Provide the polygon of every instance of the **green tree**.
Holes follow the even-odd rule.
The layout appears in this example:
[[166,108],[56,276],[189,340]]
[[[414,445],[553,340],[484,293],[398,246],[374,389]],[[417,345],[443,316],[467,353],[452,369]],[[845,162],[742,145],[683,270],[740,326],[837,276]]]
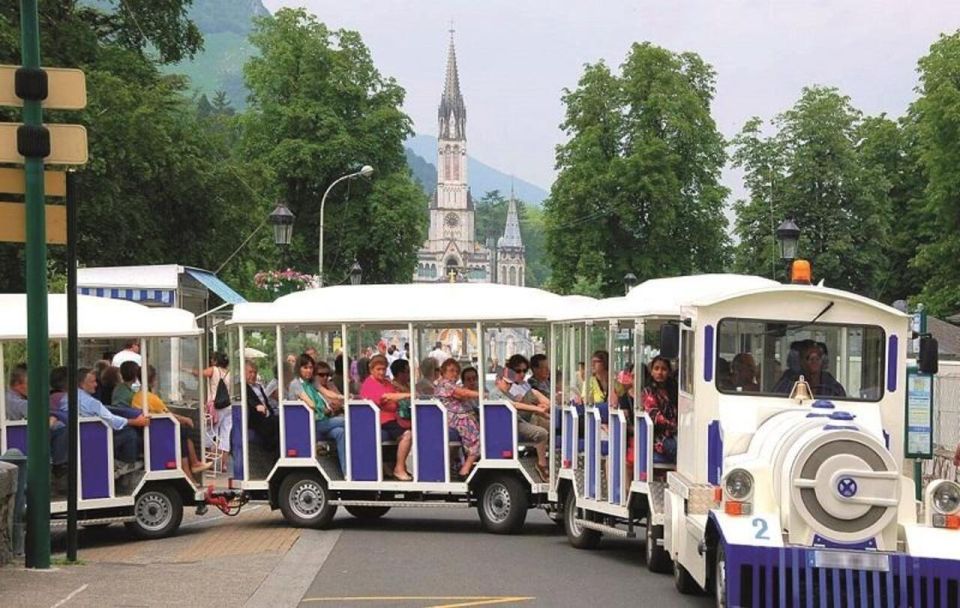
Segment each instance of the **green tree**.
[[722,207],[728,191],[718,181],[725,159],[724,142],[710,113],[715,77],[713,69],[693,53],[674,53],[648,43],[633,45],[617,76],[603,62],[587,65],[575,91],[565,90],[566,117],[561,126],[570,138],[556,150],[558,177],[544,206],[545,246],[552,271],[550,286],[561,292],[613,295],[622,293],[622,277],[631,271],[641,279],[724,269],[728,257],[729,241]]
[[214,98],[211,105],[213,113],[225,116],[231,116],[235,114],[235,110],[232,106],[227,94],[225,90],[217,90],[214,94]]
[[914,262],[915,268],[927,278],[919,297],[931,313],[937,315],[954,314],[960,307],[960,240],[960,119],[960,31],[948,36],[943,36],[931,46],[928,54],[919,61],[920,83],[918,89],[919,98],[911,105],[910,114],[916,123],[920,162],[928,179],[924,196],[924,206],[936,228],[929,232],[932,241],[920,246]]
[[416,265],[416,252],[426,238],[426,198],[412,180],[404,157],[403,142],[412,131],[410,120],[400,109],[405,93],[392,78],[381,77],[358,33],[345,30],[333,31],[302,10],[282,9],[273,16],[258,19],[251,40],[260,52],[245,65],[245,78],[250,91],[248,111],[240,118],[243,131],[242,157],[262,161],[277,192],[297,217],[289,259],[294,268],[315,273],[321,198],[327,186],[339,177],[369,163],[377,170],[372,180],[355,179],[339,186],[328,196],[325,212],[325,275],[327,284],[345,281],[354,258],[364,269],[364,282],[410,281]]
[[[542,210],[517,199],[517,206],[521,235],[525,249],[526,285],[533,287],[543,286],[549,277],[549,269],[546,258],[544,236],[544,214]],[[475,232],[477,240],[483,243],[493,242],[495,247],[505,228],[509,202],[498,190],[492,190],[474,202],[475,216]]]
[[735,141],[734,164],[744,169],[750,198],[735,205],[737,213],[736,232],[740,240],[735,257],[738,271],[769,275],[773,264],[775,278],[782,277],[778,259],[771,261],[772,229],[784,219],[793,218],[802,230],[800,254],[812,261],[815,276],[826,280],[828,285],[876,297],[880,297],[887,272],[885,249],[889,244],[889,182],[880,167],[866,161],[857,149],[862,121],[862,115],[834,88],[806,87],[795,105],[771,122],[777,132],[766,139],[761,133],[762,123],[756,118],[749,121]]

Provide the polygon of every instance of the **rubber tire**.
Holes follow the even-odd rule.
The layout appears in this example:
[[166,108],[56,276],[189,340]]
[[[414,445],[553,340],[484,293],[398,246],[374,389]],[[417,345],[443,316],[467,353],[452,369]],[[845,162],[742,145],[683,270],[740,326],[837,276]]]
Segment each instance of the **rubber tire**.
[[645,552],[647,567],[650,572],[661,574],[667,574],[671,573],[673,567],[673,563],[669,552],[663,547],[659,545],[656,541],[663,538],[663,526],[651,525],[648,518],[645,533]]
[[378,520],[390,511],[390,507],[376,506],[346,506],[345,509],[349,514],[358,519],[365,521],[371,521]]
[[[528,512],[528,498],[526,488],[514,475],[500,475],[492,478],[484,484],[481,490],[477,507],[483,529],[489,532],[497,534],[516,534],[522,530]],[[505,492],[509,500],[509,510],[506,515],[498,519],[490,516],[485,507],[493,492]]]
[[152,496],[166,503],[166,508],[170,510],[171,515],[168,521],[160,528],[154,528],[146,527],[137,520],[125,522],[125,526],[135,537],[143,539],[157,539],[171,536],[176,533],[182,521],[183,513],[183,501],[178,491],[172,486],[168,484],[147,486],[136,498],[133,509],[135,518],[142,501]]
[[674,582],[676,590],[681,594],[686,595],[698,595],[703,593],[703,590],[689,572],[679,563],[674,563]]
[[571,488],[566,494],[563,511],[564,517],[563,516],[564,529],[569,542],[574,548],[589,550],[595,549],[600,543],[602,535],[599,531],[584,528],[580,528],[579,534],[574,527],[574,520],[577,516],[576,497],[575,491]]
[[[714,561],[714,566],[713,575],[711,581],[715,599],[716,606],[719,608],[726,608],[727,602],[726,601],[726,570],[725,551],[723,542],[719,542],[717,548],[716,557]],[[721,583],[723,588],[721,593]]]
[[[288,474],[283,480],[279,488],[278,501],[279,507],[284,518],[290,525],[300,528],[322,529],[328,527],[336,513],[337,507],[331,504],[329,492],[324,481],[315,473],[301,471]],[[298,512],[291,502],[291,495],[297,488],[306,486],[319,494],[320,507],[314,515],[308,517]]]

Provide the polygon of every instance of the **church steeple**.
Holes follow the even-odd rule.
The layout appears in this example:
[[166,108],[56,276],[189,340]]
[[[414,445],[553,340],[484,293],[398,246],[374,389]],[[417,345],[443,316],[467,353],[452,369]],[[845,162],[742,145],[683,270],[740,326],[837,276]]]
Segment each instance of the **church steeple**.
[[451,28],[444,88],[438,112],[439,126],[439,139],[460,140],[465,139],[466,110],[460,88],[453,34],[455,30]]
[[503,236],[498,240],[498,248],[515,248],[522,249],[523,245],[519,225],[519,220],[517,207],[512,184],[511,185],[511,192],[509,202],[505,228]]

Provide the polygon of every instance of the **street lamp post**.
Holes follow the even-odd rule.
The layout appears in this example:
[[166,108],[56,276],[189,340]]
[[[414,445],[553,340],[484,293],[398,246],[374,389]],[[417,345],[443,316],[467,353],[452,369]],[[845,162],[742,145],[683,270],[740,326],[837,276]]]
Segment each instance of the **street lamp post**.
[[781,260],[787,262],[788,276],[788,280],[790,280],[790,270],[794,261],[797,257],[798,247],[798,243],[801,231],[795,222],[791,219],[787,219],[778,226],[775,232],[776,238],[779,245]]
[[292,233],[295,216],[283,202],[278,202],[276,207],[269,216],[268,219],[274,229],[274,237],[275,243],[279,246],[290,244],[292,237]]
[[625,290],[625,295],[629,294],[630,290],[637,284],[638,280],[635,274],[631,272],[629,272],[623,276],[623,282]]
[[368,177],[374,173],[374,168],[369,165],[364,165],[360,170],[340,177],[333,181],[328,187],[324,193],[321,202],[319,236],[319,267],[318,282],[320,287],[323,287],[324,279],[323,261],[324,255],[323,247],[324,239],[324,218],[325,202],[328,195],[335,186],[339,183],[359,176]]
[[352,285],[357,285],[361,284],[362,276],[362,268],[359,263],[355,260],[350,270],[350,281]]

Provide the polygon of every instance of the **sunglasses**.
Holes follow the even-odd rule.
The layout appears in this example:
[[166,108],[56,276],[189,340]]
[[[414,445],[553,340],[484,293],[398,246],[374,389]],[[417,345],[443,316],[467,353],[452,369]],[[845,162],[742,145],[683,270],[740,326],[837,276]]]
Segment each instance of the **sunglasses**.
[[518,373],[526,373],[528,370],[528,368],[524,367],[517,367],[519,368],[514,368],[514,371]]
[[329,377],[332,375],[329,373],[324,372],[320,372],[315,375],[318,377]]

